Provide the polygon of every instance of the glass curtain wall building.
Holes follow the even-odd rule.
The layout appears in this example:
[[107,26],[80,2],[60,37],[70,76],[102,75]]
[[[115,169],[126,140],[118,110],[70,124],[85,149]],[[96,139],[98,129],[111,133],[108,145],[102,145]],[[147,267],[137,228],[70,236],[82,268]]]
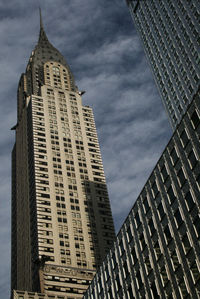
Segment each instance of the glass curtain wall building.
[[153,0],[149,1],[141,0],[126,0],[137,28],[143,41],[146,54],[149,59],[155,78],[174,131],[173,135],[119,232],[113,247],[109,252],[84,296],[84,299],[101,299],[105,298],[114,299],[136,299],[140,298],[147,299],[169,298],[196,299],[200,297],[200,149],[200,112],[199,63],[198,50],[200,41],[199,36],[199,2],[194,0]]
[[88,106],[83,106],[81,96],[84,92],[79,91],[75,83],[73,75],[66,61],[59,51],[52,46],[47,37],[41,19],[39,41],[32,53],[25,72],[21,76],[18,88],[17,117],[17,124],[12,128],[16,133],[16,142],[13,149],[12,156],[12,249],[11,286],[14,298],[52,298],[67,299],[81,298],[115,238],[114,228],[98,140],[92,109]]
[[149,1],[141,0],[126,0],[128,6],[139,34],[143,42],[145,52],[154,75],[155,80],[157,85],[171,124],[174,129],[180,121],[193,97],[196,93],[200,84],[200,34],[200,25],[199,21],[200,17],[200,3],[196,0],[153,0]]
[[190,299],[198,299],[200,294],[200,172],[200,99],[199,93],[194,99],[172,137],[130,212],[118,234],[117,239],[99,269],[83,299],[136,299],[141,298],[146,299],[173,298]]

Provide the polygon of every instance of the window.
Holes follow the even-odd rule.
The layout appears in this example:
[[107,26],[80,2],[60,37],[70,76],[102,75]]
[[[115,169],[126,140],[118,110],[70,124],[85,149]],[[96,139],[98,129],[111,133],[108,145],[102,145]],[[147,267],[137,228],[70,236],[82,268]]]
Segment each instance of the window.
[[182,224],[183,220],[180,212],[178,208],[174,215],[177,227],[178,227]]
[[158,210],[160,221],[164,216],[165,214],[162,203],[161,202],[158,206]]
[[153,189],[154,198],[156,196],[158,192],[158,188],[156,182],[154,182],[152,186],[152,191]]
[[[111,286],[108,291],[109,297],[109,299],[113,299],[112,290]],[[91,297],[94,298],[94,297],[95,296]]]
[[196,110],[195,110],[191,116],[191,121],[194,128],[194,129],[198,129],[196,128],[198,127],[200,123],[200,119],[198,114]]
[[114,252],[112,256],[112,261],[114,269],[115,269],[115,268],[117,265],[116,256]]
[[128,291],[129,299],[134,299],[132,288],[131,284],[128,288]]
[[53,68],[52,66],[53,74],[58,75],[56,76],[60,75],[60,71],[58,67],[53,66]]
[[148,223],[148,225],[150,230],[151,236],[153,235],[156,230],[155,229],[154,224],[152,219],[151,218],[149,222]]
[[123,269],[125,277],[126,279],[129,274],[128,266],[126,260],[123,265]]
[[163,182],[165,182],[166,178],[167,180],[168,175],[165,165],[164,165],[161,170],[161,173]]
[[145,239],[144,240],[144,236],[143,232],[140,236],[139,241],[140,239],[140,243],[141,249],[143,252],[146,246]]
[[157,291],[157,289],[154,281],[151,285],[151,289],[153,296],[153,298],[158,298],[159,299],[160,297]]
[[199,279],[200,281],[200,270],[199,270],[196,262],[195,260],[190,269],[191,271],[194,282],[195,284]]
[[171,159],[174,166],[178,160],[178,156],[175,148],[174,147],[170,153]]
[[108,266],[105,267],[106,280],[107,282],[110,277],[109,273]]
[[185,130],[184,129],[180,136],[181,141],[184,148],[185,148],[189,141],[188,135],[187,134]]
[[162,280],[164,287],[168,281],[168,278],[165,266],[163,266],[160,270]]
[[168,196],[170,204],[171,203],[172,204],[176,198],[173,190],[172,186],[170,186],[167,191]]
[[140,225],[141,224],[140,219],[138,212],[136,213],[134,219],[135,217],[135,221],[137,226],[137,229]]
[[199,174],[196,180],[199,188],[200,190],[200,176]]
[[188,154],[188,157],[190,164],[191,169],[193,169],[197,163],[197,159],[195,154],[193,150]]
[[171,255],[171,259],[174,270],[175,272],[176,270],[179,266],[179,262],[178,257],[176,251],[177,250],[174,250]]
[[190,191],[188,191],[185,196],[186,204],[189,211],[193,208],[195,204],[192,196]]
[[147,213],[150,208],[149,204],[148,203],[147,197],[146,197],[143,202],[144,208],[145,209],[145,213]]
[[147,275],[149,274],[152,269],[149,257],[149,254],[145,259],[145,263]]
[[178,171],[178,173],[177,174],[180,186],[181,188],[184,184],[186,179],[182,168]]
[[157,259],[159,259],[162,254],[161,255],[161,251],[158,241],[154,244],[154,248],[156,255]]
[[194,224],[195,231],[198,239],[199,237],[200,239],[200,218],[198,215],[195,219],[193,224]]
[[143,287],[143,284],[140,272],[138,269],[138,273],[137,271],[136,275],[138,286],[139,289]]
[[133,261],[133,265],[136,264],[137,260],[138,261],[136,253],[134,246],[131,251],[131,253]]
[[115,280],[116,282],[117,287],[117,291],[120,291],[121,287],[121,285],[119,275],[117,275]]
[[186,255],[188,253],[191,247],[187,234],[185,234],[182,239],[182,244]]
[[183,297],[184,298],[188,298],[187,294],[188,296],[188,292],[187,289],[184,279],[182,279],[179,284],[179,286],[181,293]]
[[170,242],[172,238],[170,230],[168,225],[167,225],[164,230],[165,237],[168,244]]
[[131,231],[131,227],[129,226],[127,230],[128,240],[130,243],[133,238],[132,232]]
[[125,251],[123,243],[123,240],[121,240],[119,244],[121,255],[123,255]]

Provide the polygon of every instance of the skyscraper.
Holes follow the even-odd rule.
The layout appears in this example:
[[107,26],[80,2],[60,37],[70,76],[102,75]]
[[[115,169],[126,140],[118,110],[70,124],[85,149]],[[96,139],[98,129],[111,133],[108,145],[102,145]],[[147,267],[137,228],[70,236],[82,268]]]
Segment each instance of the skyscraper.
[[170,0],[163,0],[159,1],[155,0],[148,1],[138,0],[126,0],[133,19],[144,45],[145,51],[151,67],[157,85],[171,124],[173,128],[179,123],[193,97],[196,93],[199,87],[200,81],[200,67],[199,69],[200,59],[199,55],[200,39],[199,35],[200,29],[199,20],[200,6],[199,1],[193,0],[178,0],[174,1]]
[[[127,217],[118,234],[113,246],[109,252],[85,294],[84,299],[98,299],[102,298],[117,299],[136,299],[140,298],[151,299],[166,298],[170,299],[179,298],[183,299],[188,298],[196,299],[200,298],[200,177],[200,97],[198,93],[188,107],[187,111],[174,133]],[[135,200],[133,193],[133,201]]]
[[30,298],[27,292],[41,292],[40,296],[31,293],[32,298],[47,298],[48,294],[52,298],[81,298],[84,292],[115,238],[115,233],[101,157],[92,109],[88,106],[83,106],[81,96],[84,92],[78,90],[72,73],[66,61],[59,51],[53,47],[46,36],[40,14],[40,32],[38,42],[30,57],[26,70],[21,76],[18,87],[17,112],[17,123],[12,129],[16,131],[16,141],[12,154],[12,251],[11,284],[12,290],[20,290],[13,293],[15,298]]
[[107,255],[103,263],[99,268],[90,286],[85,294],[84,299],[98,299],[103,298],[116,299],[124,298],[129,299],[146,298],[151,299],[166,298],[170,299],[177,298],[190,298],[195,299],[200,298],[200,153],[200,117],[199,60],[197,51],[199,44],[199,5],[198,1],[186,0],[159,0],[126,0],[138,30],[142,38],[146,53],[148,57],[167,112],[174,130],[173,135],[147,181],[120,230],[112,248]]

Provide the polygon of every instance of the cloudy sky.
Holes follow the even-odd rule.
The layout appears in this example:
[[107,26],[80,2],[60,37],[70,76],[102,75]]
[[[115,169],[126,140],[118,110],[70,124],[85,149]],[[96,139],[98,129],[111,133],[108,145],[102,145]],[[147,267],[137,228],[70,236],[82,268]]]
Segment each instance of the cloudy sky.
[[10,278],[10,244],[11,162],[11,150],[14,143],[14,131],[9,130],[16,122],[16,96],[17,86],[20,75],[24,71],[31,52],[38,40],[39,26],[38,6],[42,6],[43,20],[49,40],[66,58],[73,72],[78,86],[80,90],[86,90],[83,100],[84,104],[93,106],[102,154],[114,219],[117,232],[141,190],[169,139],[171,135],[171,130],[150,70],[143,52],[142,46],[135,30],[124,0],[66,0],[45,0],[41,1],[25,0],[12,0],[6,1],[0,0],[0,38],[1,42],[0,53],[0,99],[1,103],[0,116],[1,126],[0,135],[0,172],[1,176],[0,215],[0,298],[5,299],[9,298]]

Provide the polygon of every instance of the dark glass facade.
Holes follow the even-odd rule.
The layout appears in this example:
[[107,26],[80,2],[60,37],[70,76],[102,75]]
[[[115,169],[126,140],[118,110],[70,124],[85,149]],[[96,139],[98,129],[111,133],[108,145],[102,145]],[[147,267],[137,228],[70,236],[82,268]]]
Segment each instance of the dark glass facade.
[[96,275],[86,293],[83,299],[118,298],[132,299],[145,298],[192,298],[200,298],[200,162],[200,101],[199,80],[200,76],[198,50],[200,42],[199,35],[199,2],[194,0],[126,0],[135,24],[144,44],[145,51],[148,58],[165,107],[169,117],[174,133],[143,189],[136,201],[118,234],[117,239]]
[[200,177],[200,97],[198,93],[194,99],[172,137],[130,212],[118,234],[117,239],[96,275],[83,299],[118,298],[134,299],[143,298],[199,298],[200,292]]
[[141,38],[157,85],[171,124],[173,128],[179,123],[188,106],[199,87],[200,79],[200,70],[199,66],[200,62],[199,50],[200,46],[200,38],[199,33],[200,29],[199,20],[200,6],[199,1],[193,0],[153,0],[149,1],[139,0],[126,0],[136,27]]

